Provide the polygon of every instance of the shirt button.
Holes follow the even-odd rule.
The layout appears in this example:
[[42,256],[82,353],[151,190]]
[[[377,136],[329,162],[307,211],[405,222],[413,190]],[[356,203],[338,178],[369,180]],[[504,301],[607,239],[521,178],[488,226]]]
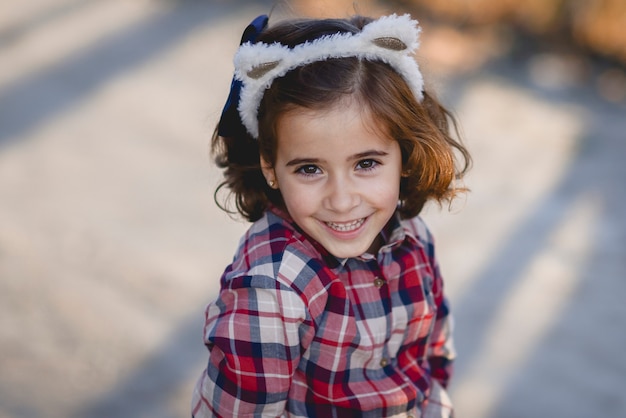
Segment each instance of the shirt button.
[[377,277],[374,281],[374,283],[375,287],[380,288],[385,284],[385,281],[379,277]]
[[384,368],[385,367],[389,364],[388,359],[384,358],[380,360],[380,366]]

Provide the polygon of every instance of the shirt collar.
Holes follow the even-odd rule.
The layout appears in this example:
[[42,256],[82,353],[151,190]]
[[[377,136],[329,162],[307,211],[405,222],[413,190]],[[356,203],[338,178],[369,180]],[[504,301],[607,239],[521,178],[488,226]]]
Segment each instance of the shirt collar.
[[320,255],[323,261],[334,271],[342,267],[348,259],[341,259],[334,256],[330,253],[319,243],[311,237],[296,224],[286,210],[284,210],[274,205],[270,205],[269,211],[276,215],[293,230],[299,235],[301,235]]
[[[391,251],[401,245],[407,240],[412,244],[421,246],[421,242],[415,235],[410,228],[405,225],[405,221],[401,219],[399,213],[396,211],[381,232],[383,243],[377,254]],[[327,251],[324,247],[311,237],[299,227],[285,210],[272,205],[269,209],[285,221],[296,231],[308,240],[320,254],[322,258],[330,268],[336,271],[342,269],[349,259],[336,257]],[[378,255],[365,253],[357,258],[365,260],[375,259]]]

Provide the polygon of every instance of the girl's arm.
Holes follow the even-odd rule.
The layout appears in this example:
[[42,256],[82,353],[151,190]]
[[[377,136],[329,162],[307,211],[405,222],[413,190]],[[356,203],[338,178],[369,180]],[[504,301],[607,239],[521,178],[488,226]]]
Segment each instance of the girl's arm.
[[454,358],[456,357],[452,336],[453,320],[450,311],[449,303],[444,294],[443,281],[440,271],[439,266],[434,254],[434,246],[431,239],[431,245],[427,246],[429,260],[433,270],[433,283],[432,292],[437,310],[434,328],[430,338],[428,357],[431,370],[431,376],[435,379],[445,388],[447,386],[452,375]]
[[431,335],[429,350],[429,362],[431,369],[431,376],[438,381],[445,388],[448,384],[453,372],[453,363],[455,356],[455,352],[452,339],[452,319],[449,309],[448,301],[443,297],[440,301],[437,307],[437,314],[434,329]]
[[192,413],[195,418],[219,416],[279,416],[283,414],[293,374],[300,358],[302,330],[307,328],[306,310],[300,297],[292,290],[278,283],[275,279],[255,276],[234,279],[227,288],[222,289],[219,299],[208,307],[206,312],[205,343],[210,351],[207,368],[197,383],[192,400]]

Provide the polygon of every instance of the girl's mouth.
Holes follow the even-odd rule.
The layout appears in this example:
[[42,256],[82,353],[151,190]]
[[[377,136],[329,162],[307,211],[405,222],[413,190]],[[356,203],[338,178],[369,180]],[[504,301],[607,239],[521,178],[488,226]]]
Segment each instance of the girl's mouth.
[[348,232],[353,231],[359,228],[365,222],[366,218],[361,218],[350,222],[342,223],[329,222],[325,222],[328,227],[336,231],[341,232]]

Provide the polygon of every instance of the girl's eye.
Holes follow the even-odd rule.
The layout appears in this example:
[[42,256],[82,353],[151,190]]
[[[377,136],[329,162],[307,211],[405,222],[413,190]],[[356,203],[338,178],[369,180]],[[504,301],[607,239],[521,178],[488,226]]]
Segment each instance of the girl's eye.
[[359,161],[357,164],[357,169],[366,170],[370,170],[376,167],[379,163],[376,161],[372,159],[364,159],[366,160]]
[[313,165],[303,165],[296,170],[297,173],[305,175],[312,175],[317,174],[321,172],[319,168],[317,166]]

